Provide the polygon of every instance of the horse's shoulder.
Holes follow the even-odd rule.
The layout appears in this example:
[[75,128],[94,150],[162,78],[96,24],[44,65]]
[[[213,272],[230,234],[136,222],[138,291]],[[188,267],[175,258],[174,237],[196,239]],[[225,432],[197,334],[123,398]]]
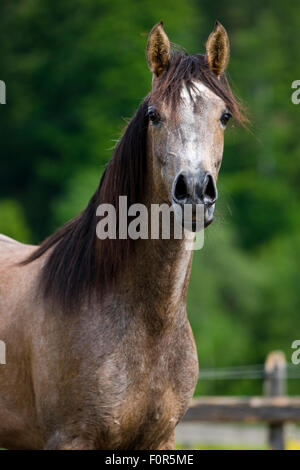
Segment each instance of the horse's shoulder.
[[16,260],[19,256],[24,259],[31,254],[36,247],[22,243],[14,239],[0,233],[0,254],[1,260],[12,257]]

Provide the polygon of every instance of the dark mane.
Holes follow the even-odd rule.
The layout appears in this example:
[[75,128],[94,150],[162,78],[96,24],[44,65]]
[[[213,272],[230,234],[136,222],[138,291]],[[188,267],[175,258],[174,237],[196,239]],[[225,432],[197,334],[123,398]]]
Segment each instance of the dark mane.
[[180,91],[184,83],[190,92],[193,87],[193,80],[199,80],[217,95],[222,98],[233,115],[242,124],[245,119],[238,103],[232,93],[224,74],[219,80],[209,69],[206,57],[202,55],[189,55],[175,50],[168,68],[164,73],[156,90],[147,96],[138,109],[117,145],[95,193],[82,213],[59,229],[42,243],[22,264],[28,264],[50,251],[42,268],[39,281],[39,290],[44,298],[54,303],[65,311],[71,311],[79,306],[84,299],[88,299],[95,292],[101,296],[113,285],[131,257],[135,242],[130,239],[124,240],[98,240],[96,233],[97,218],[96,209],[100,203],[111,203],[117,210],[119,196],[127,196],[128,207],[137,202],[141,202],[147,175],[147,146],[148,106],[151,101],[158,99],[171,104],[175,111],[180,100]]

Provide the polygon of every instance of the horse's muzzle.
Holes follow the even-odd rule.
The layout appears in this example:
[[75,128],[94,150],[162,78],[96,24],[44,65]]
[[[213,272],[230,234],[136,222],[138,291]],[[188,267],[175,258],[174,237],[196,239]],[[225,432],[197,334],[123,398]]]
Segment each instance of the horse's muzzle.
[[[215,180],[211,173],[199,170],[196,172],[181,171],[176,177],[173,184],[172,193],[173,201],[180,206],[184,211],[184,207],[188,204],[192,206],[192,218],[196,217],[197,211],[196,212],[197,205],[202,205],[203,223],[203,227],[207,227],[213,220],[214,208],[218,195]],[[195,226],[197,221],[193,219],[192,222]]]

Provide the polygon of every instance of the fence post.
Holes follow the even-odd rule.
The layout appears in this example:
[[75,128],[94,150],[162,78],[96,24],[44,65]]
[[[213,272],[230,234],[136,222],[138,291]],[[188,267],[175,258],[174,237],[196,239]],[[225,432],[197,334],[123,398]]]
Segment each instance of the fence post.
[[[287,393],[286,386],[286,359],[284,353],[281,351],[275,351],[268,354],[265,363],[265,370],[264,393],[267,396],[283,396]],[[279,422],[274,422],[269,424],[269,443],[272,450],[284,450],[284,424]]]

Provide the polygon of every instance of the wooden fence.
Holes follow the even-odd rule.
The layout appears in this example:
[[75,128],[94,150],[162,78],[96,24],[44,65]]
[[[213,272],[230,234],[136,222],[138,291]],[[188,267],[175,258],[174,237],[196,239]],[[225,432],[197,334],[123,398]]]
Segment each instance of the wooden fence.
[[266,359],[264,371],[264,396],[244,398],[234,397],[206,397],[194,399],[182,422],[195,422],[199,421],[214,422],[222,422],[267,423],[269,428],[269,444],[271,449],[276,450],[282,450],[285,448],[284,441],[284,425],[289,422],[300,422],[300,397],[290,397],[286,396],[286,363],[284,354],[280,351],[270,353]]

